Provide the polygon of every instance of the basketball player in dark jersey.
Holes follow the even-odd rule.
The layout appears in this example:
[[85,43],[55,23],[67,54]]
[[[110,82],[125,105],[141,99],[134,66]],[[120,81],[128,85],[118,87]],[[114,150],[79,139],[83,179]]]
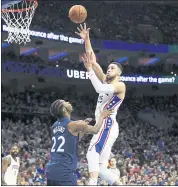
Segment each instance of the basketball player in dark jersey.
[[85,121],[80,120],[78,121],[71,121],[70,116],[73,109],[70,103],[63,100],[57,100],[50,106],[50,113],[57,118],[57,121],[53,124],[52,129],[52,142],[53,144],[51,150],[51,158],[49,162],[46,170],[47,180],[47,186],[67,186],[71,185],[73,186],[77,185],[77,179],[75,174],[77,167],[77,156],[78,146],[79,134],[94,134],[98,133],[100,129],[105,118],[112,114],[112,110],[103,111],[100,116],[98,123],[94,126],[88,125],[89,121],[85,120]]

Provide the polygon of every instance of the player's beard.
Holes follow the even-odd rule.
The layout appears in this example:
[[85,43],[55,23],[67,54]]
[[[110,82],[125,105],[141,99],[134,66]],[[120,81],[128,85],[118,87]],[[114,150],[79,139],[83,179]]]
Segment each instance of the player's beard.
[[18,153],[16,152],[11,152],[11,156],[15,158],[16,157],[18,156]]
[[115,79],[116,76],[106,76],[106,81],[108,82],[109,81],[110,82]]

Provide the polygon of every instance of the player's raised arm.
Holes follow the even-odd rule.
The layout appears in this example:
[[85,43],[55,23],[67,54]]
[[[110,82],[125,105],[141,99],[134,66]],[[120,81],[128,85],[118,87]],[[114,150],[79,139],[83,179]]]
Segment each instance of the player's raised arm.
[[88,125],[88,122],[80,120],[78,121],[73,121],[68,124],[68,129],[69,129],[71,133],[80,132],[84,133],[85,134],[97,134],[99,131],[102,125],[105,118],[112,114],[113,111],[111,110],[106,110],[102,112],[100,116],[99,120],[95,125],[95,126]]
[[80,29],[78,26],[77,28],[79,32],[74,32],[78,35],[84,40],[85,44],[85,49],[86,53],[91,53],[92,55],[93,61],[92,65],[94,72],[95,70],[96,75],[99,79],[100,81],[104,81],[106,77],[106,76],[103,71],[99,64],[96,61],[96,57],[94,53],[93,49],[91,45],[90,37],[89,36],[89,32],[90,28],[87,29],[86,27],[86,23],[84,23],[83,27],[81,23],[80,25]]
[[4,180],[4,175],[7,169],[11,163],[11,161],[10,157],[6,157],[2,159],[2,172],[1,176],[2,176],[1,180],[3,185],[6,185],[6,182]]
[[92,65],[92,63],[93,59],[91,54],[88,53],[83,55],[82,59],[84,62],[85,67],[89,73],[90,81],[91,79],[92,84],[94,87],[97,93],[103,93],[108,94],[121,93],[125,92],[125,84],[123,82],[119,82],[119,81],[113,84],[103,84],[98,78],[93,70]]

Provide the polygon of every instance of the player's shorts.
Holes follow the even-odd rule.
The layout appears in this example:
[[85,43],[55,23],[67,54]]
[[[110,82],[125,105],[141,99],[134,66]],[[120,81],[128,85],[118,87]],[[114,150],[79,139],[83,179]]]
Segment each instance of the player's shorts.
[[46,171],[47,182],[49,186],[76,186],[77,184],[77,178],[76,173],[75,171],[65,170],[65,168],[58,167],[61,165],[54,164],[50,164],[48,163]]
[[118,125],[116,121],[110,118],[107,118],[104,122],[103,127],[98,134],[94,135],[90,143],[89,150],[88,148],[87,156],[89,172],[99,172],[99,164],[101,164],[107,167],[108,165],[108,161],[110,157],[112,147],[116,140],[119,134],[119,130]]

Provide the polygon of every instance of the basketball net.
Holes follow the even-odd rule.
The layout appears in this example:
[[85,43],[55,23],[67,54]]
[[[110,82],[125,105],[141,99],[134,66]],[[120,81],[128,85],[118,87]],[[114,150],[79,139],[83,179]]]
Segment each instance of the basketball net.
[[26,44],[26,43],[31,41],[30,36],[30,32],[29,28],[33,17],[34,15],[35,10],[37,6],[38,5],[37,0],[24,0],[22,3],[18,4],[12,4],[7,8],[2,9],[2,17],[6,24],[7,25],[8,37],[5,41],[6,41],[9,43],[13,43],[13,42],[21,44],[22,43]]

